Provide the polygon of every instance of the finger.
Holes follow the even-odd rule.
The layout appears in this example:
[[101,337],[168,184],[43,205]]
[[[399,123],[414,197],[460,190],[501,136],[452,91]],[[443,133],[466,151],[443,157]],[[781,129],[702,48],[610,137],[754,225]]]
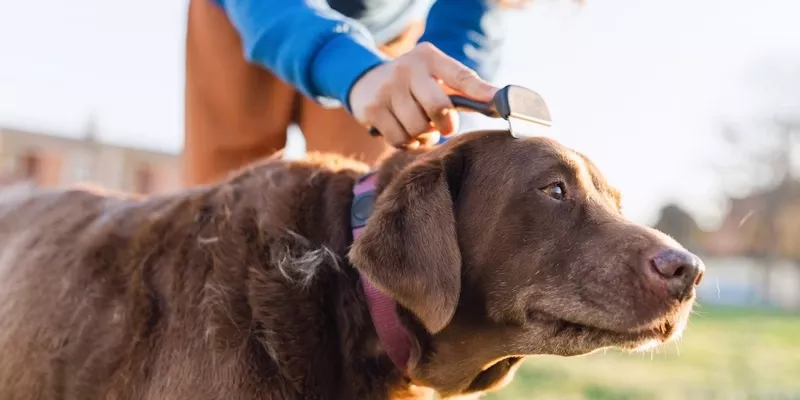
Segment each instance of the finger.
[[392,111],[409,136],[414,137],[420,134],[431,130],[430,121],[426,113],[409,90],[404,90],[393,95],[391,99],[391,107]]
[[445,54],[431,45],[422,47],[423,56],[429,71],[446,85],[462,93],[468,97],[481,101],[490,101],[498,89],[489,83],[480,78],[475,71],[467,67],[455,59]]
[[413,77],[410,85],[412,94],[425,112],[429,120],[432,121],[435,128],[444,135],[449,135],[454,132],[454,128],[450,114],[455,111],[452,103],[440,84],[436,80],[429,76],[423,74],[419,74]]
[[408,150],[416,150],[420,147],[420,143],[418,140],[412,139],[411,140],[411,141],[402,147]]
[[454,111],[447,114],[449,121],[450,119],[450,123],[453,127],[453,130],[451,134],[455,134],[459,131],[460,121],[459,113],[455,111]]
[[420,134],[414,138],[420,143],[420,148],[430,148],[434,146],[440,141],[441,135],[438,131],[432,129],[432,131]]
[[401,124],[392,113],[390,109],[386,108],[376,112],[371,122],[373,126],[377,129],[387,142],[396,147],[400,147],[409,143],[411,139]]

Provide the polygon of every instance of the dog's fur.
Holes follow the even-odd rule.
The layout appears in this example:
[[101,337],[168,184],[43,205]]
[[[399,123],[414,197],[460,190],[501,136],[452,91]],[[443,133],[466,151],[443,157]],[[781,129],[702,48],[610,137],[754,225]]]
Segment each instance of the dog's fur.
[[[349,218],[354,181],[368,169],[360,163],[334,156],[312,156],[296,163],[272,160],[245,170],[222,184],[147,199],[99,194],[84,190],[0,191],[0,399],[381,399],[423,396],[430,387],[444,396],[476,394],[507,384],[524,356],[536,354],[579,355],[610,346],[632,349],[669,340],[681,332],[693,302],[695,277],[684,283],[679,296],[647,278],[647,255],[658,249],[680,246],[661,233],[625,220],[619,210],[619,197],[588,159],[548,139],[515,139],[500,131],[465,134],[431,151],[396,152],[379,168],[378,200],[363,236],[353,244]],[[359,272],[396,300],[401,317],[415,336],[408,374],[400,374],[387,358],[376,336],[358,280]],[[547,190],[562,181],[567,199],[555,199]]]

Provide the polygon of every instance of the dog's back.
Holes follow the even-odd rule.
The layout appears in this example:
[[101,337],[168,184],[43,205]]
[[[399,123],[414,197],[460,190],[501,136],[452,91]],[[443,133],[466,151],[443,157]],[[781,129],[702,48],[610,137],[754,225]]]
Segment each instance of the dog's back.
[[178,271],[182,266],[189,270],[198,265],[184,255],[189,252],[186,240],[198,233],[190,230],[203,194],[196,193],[149,199],[145,201],[83,190],[11,189],[0,195],[0,350],[0,399],[107,398],[179,398],[193,392],[214,396],[211,387],[202,387],[202,382],[211,382],[210,368],[224,369],[224,361],[212,367],[207,356],[204,308],[184,306],[203,304],[206,271]]
[[62,381],[53,374],[65,373],[76,366],[64,360],[67,350],[90,357],[95,351],[92,347],[100,343],[69,343],[67,338],[74,337],[71,333],[98,324],[107,324],[96,311],[109,306],[97,304],[98,295],[85,295],[100,287],[90,285],[85,274],[76,267],[87,254],[77,250],[76,241],[91,241],[103,234],[97,229],[98,217],[106,207],[124,205],[126,200],[101,197],[85,191],[57,191],[18,186],[0,190],[0,322],[0,349],[3,355],[0,364],[0,392],[3,398],[49,398],[62,389],[46,383]]
[[[329,310],[320,307],[333,279],[350,279],[337,272],[335,253],[320,250],[296,232],[347,232],[338,220],[345,207],[355,171],[338,175],[319,165],[305,164],[293,167],[277,162],[260,167],[257,173],[245,173],[225,184],[183,191],[171,195],[140,199],[86,190],[58,190],[27,188],[0,188],[0,372],[0,399],[113,398],[121,399],[224,398],[312,398],[339,386],[333,372],[339,364],[339,347]],[[302,217],[320,214],[304,205],[336,207],[337,222]],[[337,233],[338,254],[347,248],[347,236]],[[297,202],[298,189],[307,197],[318,201]],[[332,290],[338,296],[355,296],[348,291]],[[298,227],[296,219],[312,227]]]
[[[209,354],[208,348],[198,348],[196,338],[205,334],[199,309],[181,306],[189,303],[198,304],[203,301],[204,272],[181,274],[169,265],[191,232],[186,230],[195,214],[198,197],[185,194],[142,201],[83,190],[18,189],[9,189],[0,196],[0,341],[0,398],[43,399],[71,397],[82,398],[175,398],[183,396],[188,388],[182,387],[181,382],[203,382],[210,365],[202,354]],[[162,378],[182,375],[188,379],[159,382]],[[177,366],[181,371],[159,369],[161,365]],[[185,259],[186,268],[192,267],[191,260]],[[172,307],[180,308],[180,312],[173,313]]]

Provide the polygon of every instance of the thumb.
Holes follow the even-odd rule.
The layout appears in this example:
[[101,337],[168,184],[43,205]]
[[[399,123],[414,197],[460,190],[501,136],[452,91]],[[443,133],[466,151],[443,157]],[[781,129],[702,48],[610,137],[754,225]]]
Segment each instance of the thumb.
[[481,101],[491,101],[494,95],[499,89],[484,80],[474,71],[453,58],[437,50],[438,54],[435,54],[432,60],[429,60],[429,67],[432,74],[448,87],[462,93],[466,96]]

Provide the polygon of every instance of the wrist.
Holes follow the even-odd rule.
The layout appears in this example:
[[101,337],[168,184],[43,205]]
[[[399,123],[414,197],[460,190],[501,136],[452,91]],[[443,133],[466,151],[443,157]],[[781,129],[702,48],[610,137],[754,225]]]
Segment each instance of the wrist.
[[360,74],[353,82],[348,91],[346,99],[345,107],[349,113],[353,114],[352,104],[352,100],[351,95],[352,97],[354,90],[360,85],[358,84],[363,82],[368,74],[378,67],[385,63],[381,63],[372,66],[367,69]]
[[351,111],[349,98],[353,87],[366,73],[375,67],[384,63],[387,59],[380,52],[367,42],[367,38],[341,33],[332,38],[319,50],[312,62],[311,77],[315,90],[320,95],[336,99],[350,112]]

